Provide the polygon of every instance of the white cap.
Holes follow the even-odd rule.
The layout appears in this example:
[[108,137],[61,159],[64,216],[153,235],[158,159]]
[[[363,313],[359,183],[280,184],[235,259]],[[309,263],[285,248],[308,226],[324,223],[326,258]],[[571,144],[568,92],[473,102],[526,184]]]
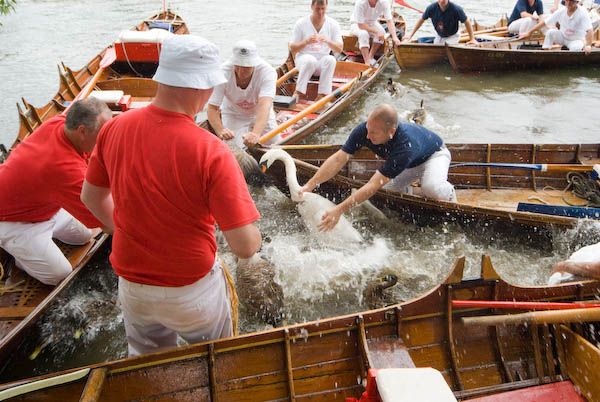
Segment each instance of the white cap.
[[159,60],[159,65],[153,79],[154,81],[171,86],[198,89],[210,89],[227,82],[220,68],[218,48],[212,43],[202,37],[191,35],[174,35],[163,42]]
[[254,67],[260,64],[260,60],[255,43],[249,40],[240,40],[234,45],[232,55],[233,56],[229,59],[229,63],[236,66],[247,67]]

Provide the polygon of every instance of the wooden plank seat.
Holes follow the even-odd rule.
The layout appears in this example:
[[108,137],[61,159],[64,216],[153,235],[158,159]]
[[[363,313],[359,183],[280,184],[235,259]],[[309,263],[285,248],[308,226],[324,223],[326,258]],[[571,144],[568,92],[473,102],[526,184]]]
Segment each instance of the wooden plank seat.
[[477,398],[467,400],[470,402],[503,402],[507,401],[516,402],[558,401],[581,402],[587,401],[579,394],[571,381],[563,381],[555,383],[541,385],[533,387],[525,388]]

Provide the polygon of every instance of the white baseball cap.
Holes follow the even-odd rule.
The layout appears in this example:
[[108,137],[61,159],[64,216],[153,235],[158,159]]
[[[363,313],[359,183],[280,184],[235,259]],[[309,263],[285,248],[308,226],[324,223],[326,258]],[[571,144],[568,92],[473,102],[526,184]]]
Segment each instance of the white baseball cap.
[[232,55],[233,56],[229,59],[229,63],[236,66],[247,67],[254,67],[260,64],[260,58],[258,54],[256,46],[254,42],[249,40],[240,40],[234,45]]
[[193,35],[175,35],[163,41],[157,70],[152,79],[157,82],[171,86],[198,89],[209,89],[227,82],[220,68],[219,51],[216,45],[201,37]]

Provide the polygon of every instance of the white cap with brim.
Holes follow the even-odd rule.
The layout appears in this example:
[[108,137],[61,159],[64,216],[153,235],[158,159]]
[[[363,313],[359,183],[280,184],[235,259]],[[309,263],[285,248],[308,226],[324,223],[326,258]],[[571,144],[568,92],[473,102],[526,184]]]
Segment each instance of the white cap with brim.
[[157,82],[171,86],[198,89],[210,89],[227,82],[221,70],[219,59],[219,50],[214,44],[201,37],[193,35],[175,35],[163,41],[159,61],[159,65],[155,74],[152,79]]
[[228,62],[233,65],[237,66],[246,67],[255,67],[259,64],[261,60],[257,53],[257,49],[255,43],[249,40],[240,40],[234,45],[232,55]]

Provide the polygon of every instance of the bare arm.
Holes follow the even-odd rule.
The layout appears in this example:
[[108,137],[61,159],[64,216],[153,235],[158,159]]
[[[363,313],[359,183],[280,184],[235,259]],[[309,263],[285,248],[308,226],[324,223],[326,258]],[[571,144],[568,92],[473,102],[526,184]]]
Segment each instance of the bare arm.
[[551,8],[550,12],[553,13],[558,10],[559,1],[561,0],[554,0],[554,5],[552,9]]
[[260,97],[258,101],[257,109],[257,113],[254,125],[252,131],[249,132],[243,135],[242,139],[247,146],[254,144],[257,144],[267,124],[272,106],[273,102],[273,97]]
[[425,20],[424,20],[421,18],[418,19],[410,35],[404,37],[403,41],[410,41],[415,33],[417,32],[420,27],[421,27]]
[[590,30],[586,31],[586,43],[584,49],[585,54],[588,55],[590,54],[593,40],[593,33],[591,28]]
[[575,275],[589,278],[600,279],[600,261],[592,262],[580,262],[566,261],[562,261],[554,265],[552,272],[567,272]]
[[234,133],[230,130],[224,127],[221,118],[220,112],[220,108],[216,105],[208,104],[207,113],[207,117],[210,124],[219,138],[227,140],[234,138]]
[[341,150],[339,150],[328,158],[309,181],[301,188],[299,195],[301,197],[303,192],[310,192],[320,184],[327,181],[337,174],[343,166],[347,163],[351,156],[351,155]]
[[519,35],[519,38],[525,38],[530,36],[532,32],[533,32],[540,29],[541,27],[545,25],[545,22],[543,18],[542,21],[538,22],[535,26],[528,31],[525,32]]
[[377,171],[366,184],[353,194],[348,197],[344,201],[325,213],[319,226],[319,230],[324,231],[328,231],[334,228],[338,222],[342,214],[357,205],[367,200],[381,188],[391,180],[391,179],[383,175],[378,171]]
[[261,235],[255,224],[251,223],[228,231],[223,231],[223,234],[232,252],[239,258],[250,258],[261,248]]
[[400,42],[400,38],[398,36],[393,19],[391,19],[386,21],[388,28],[392,38],[393,43],[397,46]]
[[307,46],[316,35],[313,35],[309,37],[302,40],[298,42],[291,43],[289,44],[289,48],[292,54],[295,54],[299,52]]
[[104,226],[103,230],[111,235],[114,231],[114,222],[113,218],[114,204],[110,189],[110,188],[96,186],[86,181],[84,181],[81,194],[81,200],[84,204]]
[[477,42],[474,37],[474,34],[472,26],[469,20],[467,18],[464,23],[466,27],[469,37],[469,41],[466,43],[471,44],[477,44]]
[[338,53],[342,53],[343,47],[343,43],[340,43],[325,39],[325,41],[333,52]]

